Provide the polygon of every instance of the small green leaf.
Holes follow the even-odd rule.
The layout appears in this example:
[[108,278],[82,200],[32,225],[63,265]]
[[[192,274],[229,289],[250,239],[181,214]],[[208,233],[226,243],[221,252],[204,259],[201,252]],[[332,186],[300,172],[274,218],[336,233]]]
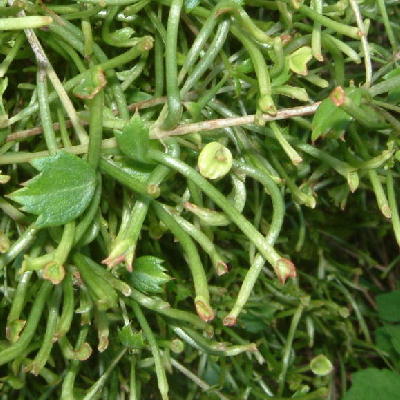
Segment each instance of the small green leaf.
[[325,376],[331,373],[333,367],[331,362],[325,355],[321,354],[312,359],[310,362],[310,368],[312,372],[316,375],[321,376]]
[[312,52],[311,48],[307,46],[303,46],[292,53],[288,56],[289,68],[295,73],[302,75],[308,75],[307,64],[312,58]]
[[329,97],[322,101],[313,117],[312,124],[312,141],[316,141],[319,137],[324,136],[330,132],[338,134],[342,134],[345,130],[347,126],[352,119],[352,117],[350,116],[340,108],[335,105]]
[[131,275],[131,281],[133,285],[136,289],[149,294],[155,293],[159,293],[163,291],[162,285],[168,282],[171,278],[168,274],[165,273],[166,269],[162,266],[163,260],[153,256],[140,256],[135,262],[133,267],[133,271]]
[[392,322],[400,322],[400,290],[396,290],[385,294],[379,295],[376,298],[378,310],[378,314],[381,319],[385,321]]
[[353,374],[352,379],[352,385],[349,391],[344,396],[342,400],[398,400],[400,391],[400,375],[387,369],[381,369],[369,368],[364,370],[361,370]]
[[78,84],[73,90],[73,94],[77,97],[83,99],[93,99],[96,94],[103,88],[105,87],[107,83],[103,70],[98,67],[93,68],[95,69],[89,71],[88,73],[84,74],[81,80]]
[[39,216],[35,224],[39,228],[66,224],[81,215],[88,205],[94,193],[96,182],[95,170],[85,161],[74,155],[64,152],[60,152],[55,155],[35,160],[32,163],[41,173],[27,182],[25,187],[12,193],[9,197],[23,206],[22,210]]
[[149,133],[149,128],[137,113],[131,119],[128,124],[124,127],[122,131],[115,131],[115,134],[118,146],[122,152],[127,156],[138,162],[147,163],[150,161],[147,156],[150,144]]
[[127,347],[131,349],[140,349],[144,348],[145,344],[144,338],[142,332],[134,332],[129,324],[124,326],[118,332],[118,338],[123,346]]

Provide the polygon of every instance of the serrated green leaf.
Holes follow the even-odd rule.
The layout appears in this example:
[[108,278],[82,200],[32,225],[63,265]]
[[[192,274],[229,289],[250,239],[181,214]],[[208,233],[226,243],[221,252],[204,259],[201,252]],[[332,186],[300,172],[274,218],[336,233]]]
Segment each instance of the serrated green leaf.
[[143,256],[136,259],[133,267],[133,271],[131,275],[131,281],[133,285],[136,289],[149,294],[162,292],[163,288],[162,286],[172,278],[167,274],[165,273],[166,269],[162,266],[163,260],[153,256]]
[[134,115],[122,131],[115,131],[115,134],[118,146],[122,153],[136,161],[144,163],[149,163],[150,161],[147,156],[150,144],[149,133],[149,129],[145,122],[141,119],[139,115]]
[[288,57],[289,68],[295,73],[302,75],[307,75],[308,73],[307,66],[308,62],[312,59],[312,49],[308,46],[303,46],[292,53]]
[[66,224],[81,215],[88,205],[94,193],[96,182],[95,170],[85,161],[74,155],[64,152],[60,152],[55,155],[33,161],[32,163],[41,173],[27,182],[25,187],[12,193],[9,197],[23,206],[22,210],[38,216],[35,225],[40,228]]
[[392,322],[400,322],[400,290],[396,290],[385,294],[379,295],[376,298],[378,310],[378,314],[381,319],[385,321]]
[[373,368],[368,368],[354,373],[352,377],[352,385],[349,391],[344,396],[342,400],[398,400],[400,391],[400,375],[387,369],[383,369],[381,370]]
[[322,101],[313,117],[312,124],[312,141],[316,140],[320,137],[325,135],[330,132],[339,133],[343,133],[347,126],[352,119],[353,118],[340,108],[335,105],[330,98],[327,98]]
[[131,349],[140,349],[144,348],[145,344],[144,338],[142,332],[134,332],[129,324],[124,326],[118,332],[118,337],[122,345]]

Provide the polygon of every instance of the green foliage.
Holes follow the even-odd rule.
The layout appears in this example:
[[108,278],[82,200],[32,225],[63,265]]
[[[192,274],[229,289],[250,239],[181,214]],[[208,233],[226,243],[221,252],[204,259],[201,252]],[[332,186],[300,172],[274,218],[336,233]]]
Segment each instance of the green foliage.
[[165,272],[167,270],[162,265],[164,261],[154,256],[141,256],[135,260],[133,267],[133,271],[130,278],[133,286],[137,289],[145,293],[153,294],[162,292],[165,284],[172,278]]
[[[400,165],[399,1],[369,0],[202,1],[196,0],[63,0],[22,2],[9,0],[0,5],[0,338],[0,399],[106,399],[221,400],[298,399],[391,400],[399,396],[400,338],[399,252],[400,238],[399,195]],[[23,30],[38,20],[46,27]]]
[[312,59],[312,52],[311,47],[305,46],[298,49],[294,52],[288,57],[289,68],[295,73],[302,75],[308,75],[307,63]]
[[324,136],[331,132],[337,136],[342,135],[352,118],[345,112],[341,109],[335,106],[330,98],[327,98],[322,101],[313,117],[312,124],[312,140],[316,141],[319,137]]
[[123,346],[127,347],[130,349],[142,349],[145,347],[145,343],[144,338],[142,332],[133,332],[131,326],[127,325],[123,326],[118,332],[118,338]]
[[316,375],[321,376],[325,376],[331,373],[333,368],[331,361],[324,355],[320,354],[312,359],[310,362],[310,368],[312,372]]
[[400,322],[400,290],[396,290],[391,292],[379,295],[376,298],[378,309],[378,314],[380,318],[384,321],[391,322]]
[[73,220],[82,214],[87,207],[93,195],[96,183],[95,173],[88,163],[77,156],[62,151],[53,156],[33,160],[32,165],[41,173],[26,183],[24,188],[17,190],[8,196],[13,200],[23,205],[22,210],[39,216],[34,224],[39,228],[62,225],[67,223]]
[[400,392],[400,375],[387,369],[380,370],[375,368],[370,368],[356,372],[352,376],[352,385],[349,391],[345,395],[341,400],[397,400]]
[[141,119],[139,115],[136,113],[122,131],[115,131],[115,135],[117,140],[118,146],[123,153],[134,160],[144,163],[148,163],[150,161],[147,155],[150,146],[149,129],[145,122]]

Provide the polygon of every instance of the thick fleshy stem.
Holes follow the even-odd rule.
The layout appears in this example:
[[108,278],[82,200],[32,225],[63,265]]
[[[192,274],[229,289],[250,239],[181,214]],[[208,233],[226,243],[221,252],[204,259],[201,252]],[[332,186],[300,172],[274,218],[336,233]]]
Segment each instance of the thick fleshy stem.
[[181,96],[184,97],[192,88],[199,80],[204,73],[213,63],[216,57],[222,48],[226,40],[230,27],[230,20],[226,20],[221,22],[216,31],[214,38],[209,47],[209,48],[204,55],[201,60],[196,66],[193,71],[188,77],[180,92]]
[[20,254],[28,249],[33,243],[39,230],[32,225],[25,230],[11,246],[6,253],[0,256],[0,270],[6,266],[6,265],[12,261]]
[[158,384],[159,391],[163,400],[168,400],[168,393],[169,389],[166,375],[164,367],[162,363],[161,355],[155,338],[153,333],[140,307],[136,302],[132,302],[131,306],[138,321],[149,344],[152,355],[153,355]]
[[293,342],[296,331],[302,315],[306,304],[309,299],[302,299],[294,314],[290,325],[288,334],[285,345],[283,350],[282,361],[282,366],[280,374],[278,379],[279,385],[278,394],[282,396],[286,380],[286,376],[289,365]]
[[204,321],[211,321],[214,317],[214,312],[209,303],[209,293],[207,279],[205,272],[196,247],[189,235],[184,231],[170,214],[158,203],[154,202],[153,205],[157,214],[160,219],[168,228],[178,240],[182,247],[192,274],[195,291],[195,306],[198,314]]
[[[68,370],[64,378],[61,391],[60,400],[69,400],[74,399],[74,385],[76,377],[78,373],[81,362],[78,360],[73,360],[70,365]],[[85,342],[88,333],[89,327],[87,324],[86,326],[82,327],[79,333],[78,338],[76,342],[75,349],[76,350],[80,349]]]
[[363,34],[359,28],[349,26],[326,17],[316,11],[305,5],[301,5],[299,8],[299,12],[304,15],[326,27],[332,29],[332,30],[352,38],[355,39],[360,39]]
[[26,368],[30,372],[35,375],[38,375],[47,362],[51,352],[53,345],[54,341],[53,340],[57,325],[58,315],[58,308],[60,303],[61,291],[61,287],[55,287],[52,295],[49,302],[49,309],[45,333],[43,337],[43,341],[41,345],[40,349],[35,358]]
[[192,180],[199,188],[213,200],[238,227],[257,248],[261,254],[265,257],[272,266],[276,265],[282,258],[275,250],[243,215],[237,211],[235,207],[211,184],[191,167],[181,161],[156,150],[149,150],[149,156],[155,160],[176,170],[187,178]]
[[63,305],[62,310],[56,331],[54,335],[54,339],[56,340],[64,336],[70,329],[74,314],[74,295],[72,277],[72,272],[68,271],[65,278],[62,283],[63,287]]
[[[236,162],[234,166],[249,176],[263,184],[265,189],[271,197],[273,213],[270,227],[266,239],[272,246],[277,239],[282,226],[285,209],[283,197],[276,183],[267,175],[258,170],[243,163]],[[261,254],[257,254],[245,277],[235,301],[233,308],[223,320],[224,325],[231,326],[236,324],[237,318],[247,302],[257,281],[258,277],[264,266],[265,262]],[[281,259],[280,268],[276,269],[275,271],[280,281],[284,283],[287,278],[296,276],[296,270],[289,260]],[[282,267],[288,267],[283,270]]]
[[196,226],[180,216],[174,213],[165,206],[163,206],[165,210],[171,214],[179,225],[197,242],[210,257],[213,263],[217,275],[222,275],[228,272],[228,268],[225,262],[218,252],[213,242],[198,228]]
[[52,287],[51,282],[43,281],[33,303],[30,314],[23,332],[17,341],[0,352],[0,365],[3,365],[13,360],[23,354],[25,350],[29,345],[34,335],[43,311],[45,304],[48,299],[48,295]]
[[271,115],[276,115],[277,111],[274,103],[272,97],[271,84],[267,66],[261,51],[257,48],[256,44],[237,28],[233,26],[231,29],[232,32],[247,50],[252,61],[257,78],[259,87],[259,106],[262,112],[265,112]]
[[177,53],[177,43],[180,15],[183,3],[183,0],[172,0],[167,25],[167,33],[165,55],[165,59],[166,81],[168,112],[163,124],[163,129],[174,129],[181,119],[182,109],[178,83],[177,60],[176,61]]
[[103,128],[103,119],[104,97],[104,90],[100,89],[93,99],[89,101],[90,118],[89,127],[89,133],[88,158],[88,162],[95,170],[98,166],[100,161],[101,155],[102,134]]
[[[142,226],[148,211],[149,205],[149,199],[142,196],[138,198],[138,199],[132,209],[127,224],[121,227],[119,232],[111,247],[111,251],[107,258],[102,262],[111,267],[123,260],[126,262],[127,269],[131,270],[136,248],[136,244],[140,234]],[[154,185],[158,187],[170,172],[169,168],[159,164],[153,171],[147,181],[148,185]],[[180,153],[180,149],[175,140],[170,139],[165,142],[167,152],[172,156],[178,157]]]
[[21,275],[16,289],[14,295],[11,307],[7,317],[6,330],[6,336],[8,340],[12,343],[16,342],[19,336],[19,334],[26,322],[27,321],[20,320],[20,317],[26,298],[25,298],[29,284],[32,275],[32,271],[26,271]]
[[[323,61],[323,58],[321,46],[321,25],[319,22],[315,21],[313,26],[312,33],[312,45],[311,47],[314,58],[321,62]],[[312,9],[316,12],[320,14],[322,14],[323,8],[323,1],[321,0],[312,0]]]
[[196,349],[206,353],[210,355],[229,357],[235,356],[244,352],[253,352],[257,350],[256,343],[249,343],[241,345],[228,345],[224,343],[214,343],[207,339],[197,332],[187,327],[176,327],[176,326],[172,328],[176,334],[184,341],[188,344]]

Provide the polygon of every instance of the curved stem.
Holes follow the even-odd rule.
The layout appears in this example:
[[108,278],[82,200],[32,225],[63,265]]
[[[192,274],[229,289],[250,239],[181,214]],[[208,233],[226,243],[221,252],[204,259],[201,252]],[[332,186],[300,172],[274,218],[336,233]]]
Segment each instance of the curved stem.
[[209,293],[207,279],[205,272],[196,247],[189,235],[184,231],[170,214],[166,212],[160,204],[154,202],[153,205],[157,214],[160,219],[168,228],[178,240],[182,247],[192,274],[196,295],[195,300],[196,311],[203,320],[208,321],[212,320],[214,317],[214,312],[209,303]]

